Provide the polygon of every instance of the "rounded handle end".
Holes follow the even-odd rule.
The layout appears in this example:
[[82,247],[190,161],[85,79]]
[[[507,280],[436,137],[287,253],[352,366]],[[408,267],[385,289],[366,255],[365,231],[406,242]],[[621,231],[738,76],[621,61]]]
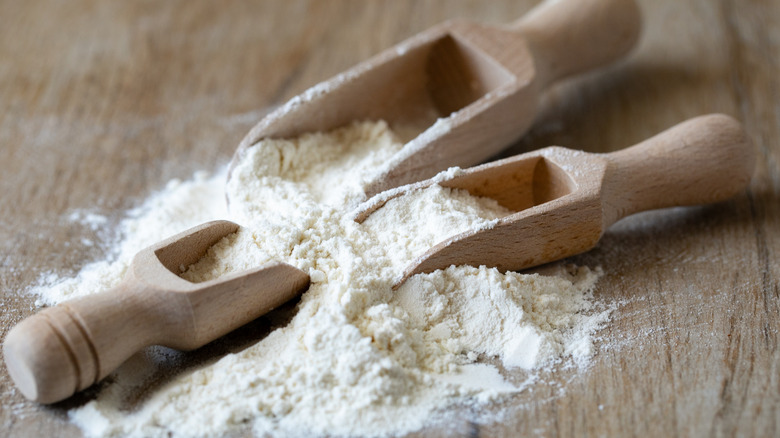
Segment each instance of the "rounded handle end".
[[[82,357],[85,340],[77,327],[73,327],[73,323],[68,321],[68,315],[60,307],[45,310],[24,320],[12,329],[6,337],[3,347],[4,360],[10,376],[16,386],[25,397],[33,401],[47,404],[63,400],[78,391],[94,383],[96,371],[94,362],[89,358]],[[70,326],[63,327],[63,321]],[[75,335],[77,339],[70,339]]]
[[609,64],[624,56],[636,45],[641,33],[642,23],[641,11],[635,0],[548,0],[541,3],[522,18],[514,25],[531,43],[534,55],[543,71],[543,77],[548,84],[563,78]]
[[610,164],[602,192],[602,198],[605,205],[605,227],[630,214],[651,209],[711,203],[724,201],[740,193],[750,183],[755,163],[755,151],[749,138],[739,122],[730,116],[718,114],[697,117],[681,123],[639,144],[606,156]]

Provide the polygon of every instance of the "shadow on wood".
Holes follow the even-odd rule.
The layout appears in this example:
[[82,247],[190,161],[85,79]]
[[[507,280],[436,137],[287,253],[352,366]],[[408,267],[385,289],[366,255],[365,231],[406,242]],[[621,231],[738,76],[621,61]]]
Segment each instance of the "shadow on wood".
[[[300,296],[290,301],[255,320],[196,350],[184,352],[160,346],[149,347],[133,355],[122,367],[102,381],[92,387],[80,392],[65,400],[51,405],[41,405],[44,409],[63,413],[74,408],[82,406],[97,397],[102,389],[117,382],[117,372],[124,381],[120,384],[127,389],[128,398],[121,401],[124,408],[131,409],[139,403],[149,398],[158,390],[178,376],[182,375],[217,361],[229,354],[237,353],[261,341],[274,330],[288,324],[295,315]],[[136,374],[138,369],[146,370],[139,379],[124,371],[125,366],[135,369]]]
[[[633,62],[629,61],[612,68],[569,81],[553,88],[545,94],[540,104],[538,115],[531,130],[520,140],[493,158],[502,158],[553,145],[593,152],[610,152],[624,148],[688,118],[704,113],[680,111],[677,104],[682,96],[694,97],[712,93],[712,84],[702,80],[687,67],[654,63]],[[631,111],[634,118],[629,125],[621,126],[608,119],[609,115],[624,108]],[[669,107],[666,124],[658,119],[657,108]],[[712,108],[712,111],[722,111],[722,108]]]

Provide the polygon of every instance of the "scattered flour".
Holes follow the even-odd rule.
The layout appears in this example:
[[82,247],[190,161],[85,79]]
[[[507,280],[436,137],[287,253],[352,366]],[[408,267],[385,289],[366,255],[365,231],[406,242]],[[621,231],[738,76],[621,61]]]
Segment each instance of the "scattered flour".
[[[67,279],[45,278],[42,286],[34,288],[32,292],[38,295],[37,305],[51,305],[70,299],[95,293],[116,286],[124,275],[127,268],[137,252],[157,242],[201,223],[227,217],[227,211],[224,199],[224,181],[226,177],[226,171],[217,172],[213,177],[202,171],[196,173],[192,179],[186,182],[176,179],[169,181],[164,189],[152,195],[140,206],[128,212],[127,217],[119,224],[119,234],[121,238],[107,260],[98,261],[85,266],[76,277]],[[77,211],[70,214],[70,219],[79,221],[93,228],[106,223],[106,218],[93,213],[85,213]]]
[[394,292],[391,286],[406,264],[434,244],[458,232],[489,225],[509,212],[493,201],[473,197],[463,192],[434,186],[388,202],[360,225],[346,212],[361,195],[363,182],[402,146],[384,123],[362,122],[329,133],[307,134],[296,140],[267,140],[249,149],[242,162],[233,169],[226,188],[231,212],[224,212],[224,175],[174,183],[148,201],[121,224],[124,237],[113,261],[100,261],[85,268],[78,277],[38,290],[42,302],[50,304],[117,285],[136,250],[197,223],[216,218],[228,218],[242,225],[239,231],[216,244],[205,257],[182,275],[190,281],[203,281],[273,260],[285,261],[309,273],[312,284],[299,303],[292,321],[249,347],[196,370],[181,373],[135,406],[132,392],[147,375],[137,363],[124,365],[94,400],[68,414],[90,436],[218,436],[250,426],[256,435],[394,435],[420,429],[435,415],[456,404],[483,403],[524,389],[506,381],[494,366],[477,361],[482,357],[499,359],[505,367],[532,370],[566,356],[583,365],[592,354],[591,334],[607,321],[608,311],[597,311],[591,294],[599,273],[586,268],[554,267],[548,275],[507,273],[484,267],[454,266],[434,273],[415,276]]

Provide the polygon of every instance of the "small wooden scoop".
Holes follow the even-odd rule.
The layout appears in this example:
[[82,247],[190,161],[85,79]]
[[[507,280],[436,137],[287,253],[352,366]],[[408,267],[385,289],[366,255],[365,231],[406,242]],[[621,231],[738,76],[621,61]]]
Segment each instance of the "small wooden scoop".
[[754,151],[739,122],[726,115],[708,115],[689,120],[633,147],[609,154],[593,154],[556,147],[552,147],[474,167],[444,181],[430,180],[398,188],[377,196],[362,205],[355,219],[360,223],[390,199],[436,183],[444,187],[464,189],[473,195],[492,198],[515,213],[503,218],[492,228],[459,234],[436,245],[409,265],[397,283],[396,287],[415,274],[430,272],[453,265],[491,266],[504,270],[520,270],[581,253],[594,247],[605,230],[616,221],[633,213],[658,208],[718,202],[740,193],[750,180],[754,165]]
[[389,188],[422,180],[452,166],[466,167],[483,162],[524,134],[535,119],[539,97],[543,90],[559,79],[611,63],[626,54],[636,43],[641,28],[640,14],[634,0],[548,0],[510,26],[496,27],[461,21],[447,22],[415,36],[337,76],[306,91],[260,121],[241,142],[231,164],[231,168],[241,161],[247,148],[266,138],[291,138],[307,132],[328,131],[358,120],[384,120],[400,131],[411,126],[418,135],[404,146],[385,172],[371,183],[366,191],[367,197]]
[[51,403],[62,400],[102,379],[138,350],[148,345],[163,345],[182,350],[195,349],[253,320],[305,290],[309,282],[308,274],[287,264],[270,263],[252,270],[229,275],[202,283],[191,283],[174,274],[200,259],[212,245],[227,235],[237,231],[239,225],[226,221],[214,221],[196,227],[137,253],[123,282],[115,289],[67,302],[44,310],[22,321],[8,333],[3,348],[6,365],[12,379],[26,398],[43,403]]

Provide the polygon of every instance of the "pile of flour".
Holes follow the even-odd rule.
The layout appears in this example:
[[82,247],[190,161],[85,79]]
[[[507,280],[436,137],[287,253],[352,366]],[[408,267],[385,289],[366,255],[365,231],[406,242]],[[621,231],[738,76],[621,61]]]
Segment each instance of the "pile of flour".
[[133,392],[150,373],[128,366],[120,368],[96,399],[70,412],[70,418],[90,436],[218,436],[249,426],[256,435],[393,435],[420,429],[434,416],[457,404],[480,404],[524,389],[505,380],[494,366],[477,361],[481,358],[496,358],[508,369],[519,368],[528,372],[565,357],[583,365],[592,354],[591,334],[607,320],[609,311],[597,311],[591,294],[599,273],[584,268],[556,267],[548,275],[507,273],[484,267],[457,266],[412,278],[395,291],[391,288],[406,264],[441,240],[466,230],[489,227],[509,212],[493,201],[435,185],[389,201],[362,224],[354,223],[348,212],[361,197],[362,185],[403,146],[384,122],[359,122],[329,133],[307,134],[292,140],[266,140],[249,149],[241,162],[233,170],[227,186],[230,213],[224,212],[222,175],[171,184],[122,223],[123,237],[115,260],[98,262],[86,267],[79,276],[39,290],[42,301],[50,304],[117,285],[137,248],[209,219],[226,218],[243,225],[238,232],[217,243],[204,258],[181,275],[191,281],[204,281],[273,260],[284,261],[309,273],[312,285],[303,295],[292,321],[244,350],[196,370],[179,374],[128,411]]

